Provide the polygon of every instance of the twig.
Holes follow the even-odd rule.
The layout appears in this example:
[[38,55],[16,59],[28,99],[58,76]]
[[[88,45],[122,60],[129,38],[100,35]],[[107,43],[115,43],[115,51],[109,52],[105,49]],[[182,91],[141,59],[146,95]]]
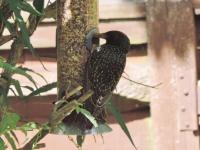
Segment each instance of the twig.
[[[12,15],[12,11],[9,7],[9,6],[6,2],[5,0],[1,0],[0,5],[0,9],[3,15],[5,20],[6,20]],[[0,35],[1,37],[4,30],[5,25],[4,24],[2,18],[0,21]]]
[[0,46],[8,42],[14,38],[16,36],[12,35],[8,35],[0,37]]
[[67,136],[70,141],[76,146],[78,150],[81,150],[81,148],[75,141],[72,137],[68,136]]
[[77,100],[78,103],[82,103],[86,101],[88,98],[92,96],[93,92],[94,91],[90,90],[87,92]]
[[55,110],[55,112],[53,112],[50,118],[50,121],[49,122],[51,127],[53,127],[60,123],[66,116],[70,115],[73,110],[75,110],[76,106],[81,103],[82,103],[88,99],[88,98],[92,96],[93,92],[93,91],[90,90],[87,92],[77,100],[73,100],[65,105],[66,106],[61,107],[59,110]]
[[56,1],[54,2],[49,5],[44,9],[44,13],[40,21],[40,22],[46,18],[52,18],[56,19],[57,14],[56,13]]
[[153,86],[145,84],[135,81],[132,80],[124,76],[121,76],[124,78],[129,81],[134,83],[140,85],[151,88],[156,88],[162,84],[163,83],[160,83],[156,85]]
[[67,90],[65,94],[65,99],[67,99],[79,91],[84,87],[81,86],[79,86],[77,87],[70,92],[68,94]]
[[49,129],[45,129],[43,128],[28,142],[23,148],[17,149],[20,150],[32,150],[33,146],[33,144],[41,140],[42,139],[50,132]]

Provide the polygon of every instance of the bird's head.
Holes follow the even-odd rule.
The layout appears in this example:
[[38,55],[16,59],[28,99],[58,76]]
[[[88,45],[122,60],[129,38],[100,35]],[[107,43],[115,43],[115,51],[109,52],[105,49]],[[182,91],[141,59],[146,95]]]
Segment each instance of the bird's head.
[[96,37],[105,39],[106,40],[106,44],[113,45],[113,46],[117,46],[123,49],[124,53],[128,53],[128,52],[130,48],[130,41],[128,37],[123,33],[119,31],[108,31],[108,32],[97,34]]

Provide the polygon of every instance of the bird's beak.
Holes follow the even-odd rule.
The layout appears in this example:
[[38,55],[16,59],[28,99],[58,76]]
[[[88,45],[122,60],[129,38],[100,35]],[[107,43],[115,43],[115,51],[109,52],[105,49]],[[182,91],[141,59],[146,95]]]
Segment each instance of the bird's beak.
[[106,39],[107,37],[105,33],[98,33],[93,37],[98,38]]

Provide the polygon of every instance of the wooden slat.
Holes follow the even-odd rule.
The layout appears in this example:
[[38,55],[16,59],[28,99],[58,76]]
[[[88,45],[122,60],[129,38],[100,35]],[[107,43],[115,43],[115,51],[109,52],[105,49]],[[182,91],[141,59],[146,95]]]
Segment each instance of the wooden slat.
[[[123,18],[125,19],[137,17],[144,17],[146,13],[145,6],[144,2],[127,1],[117,0],[109,0],[111,1],[104,0],[100,0],[99,7],[99,11],[100,19],[116,19]],[[108,22],[100,23],[99,25],[101,33],[110,30],[119,30],[124,32],[128,35],[131,40],[131,43],[137,44],[140,43],[145,43],[147,42],[147,38],[146,33],[147,35],[146,25],[145,21],[120,21],[116,22]],[[55,33],[56,27],[51,24],[47,24],[47,26],[39,26],[31,39],[32,43],[35,48],[40,48],[55,47]],[[11,42],[10,42],[0,47],[0,49],[9,49],[10,47]],[[193,1],[195,5],[200,3],[198,0],[193,0]],[[48,19],[46,23],[53,21]]]
[[198,130],[197,121],[197,99],[196,86],[197,82],[196,75],[196,62],[195,33],[193,15],[193,11],[190,0],[181,0],[177,1],[167,0],[149,0],[147,3],[148,20],[149,44],[148,52],[151,63],[151,82],[154,83],[160,82],[163,84],[156,90],[151,90],[151,111],[155,138],[154,138],[155,150],[199,150],[199,136],[193,133]]
[[[138,1],[130,0],[132,1],[116,0],[100,0],[99,3],[99,18],[102,19],[113,19],[122,18],[138,18],[145,17],[146,12],[145,11],[145,1],[143,0]],[[45,19],[44,22],[50,22],[55,21],[52,19]],[[45,7],[46,7],[49,0],[45,0]],[[56,0],[51,0],[51,2],[54,2]],[[28,17],[25,13],[25,17],[27,18]],[[32,0],[29,2],[32,3]]]
[[115,22],[105,23],[101,23],[99,24],[99,28],[100,32],[104,32],[112,30],[118,30],[123,32],[128,35],[129,38],[132,44],[134,43],[135,44],[145,43],[147,42],[147,38],[146,23],[145,21],[124,21],[122,22]]
[[[100,0],[99,5],[100,19],[111,18],[135,18],[147,16],[146,15],[145,0],[141,0],[137,1],[133,0],[132,1],[114,0]],[[198,0],[191,0],[194,8],[200,8],[200,1]]]
[[117,0],[113,2],[114,1],[110,1],[106,3],[100,0],[99,9],[99,15],[100,19],[104,19],[121,18],[138,18],[145,17],[146,14],[145,9],[145,4],[144,2],[126,1],[121,1]]
[[[102,19],[115,19],[132,18],[141,18],[146,16],[146,13],[145,0],[141,0],[137,1],[133,0],[129,1],[119,0],[100,0],[99,3],[99,18]],[[198,0],[192,0],[193,6],[195,8],[200,8],[200,1]],[[54,19],[45,19],[44,22],[50,22],[54,21]],[[46,6],[49,0],[45,0],[45,6]],[[25,18],[27,18],[27,14],[23,14],[25,15]],[[56,0],[51,0],[51,2],[54,2]],[[30,4],[31,2],[33,0],[30,0]]]
[[[146,23],[145,21],[124,21],[122,22],[116,22],[100,23],[99,26],[100,32],[105,32],[111,30],[118,30],[123,32],[127,34],[129,37],[131,41],[131,43],[137,44],[141,43],[145,43],[147,42]],[[55,42],[56,30],[56,26],[54,25],[50,25],[48,26],[39,26],[31,38],[31,41],[34,47],[37,48],[44,48],[55,47],[56,41]],[[0,46],[0,49],[9,49],[10,47],[11,42],[10,42]]]
[[[99,18],[102,19],[119,19],[126,18],[141,18],[146,16],[146,13],[145,0],[141,0],[137,1],[133,0],[129,1],[119,0],[100,0],[99,3]],[[200,1],[198,0],[192,0],[193,6],[195,8],[200,8]],[[52,19],[46,19],[45,22],[52,21],[54,20]],[[45,0],[45,4],[47,4],[48,0]],[[54,0],[52,0],[53,3]]]
[[[25,50],[22,57],[21,58],[20,63],[23,67],[27,67],[37,72],[38,72],[46,78],[48,83],[56,82],[57,78],[57,74],[55,73],[57,69],[56,60],[56,53],[55,48],[53,49],[37,49],[37,53],[39,54],[44,65],[47,69],[47,70],[44,69],[41,64],[37,58],[33,58],[30,52]],[[125,74],[122,75],[134,81],[140,82],[141,83],[148,84],[149,75],[148,74],[148,59],[143,50],[142,55],[140,51],[130,51],[128,54],[125,70]],[[122,99],[132,101],[136,99],[145,102],[149,102],[149,94],[150,88],[133,83],[126,79],[122,77],[117,86],[116,90],[114,91],[115,95],[113,98],[116,102]],[[15,79],[19,80],[22,85],[28,85],[32,86],[32,83],[25,78],[21,76],[15,76],[14,75]],[[40,77],[34,74],[31,74],[34,80],[37,82],[38,86],[42,86],[46,84],[46,82]],[[127,111],[132,109],[134,107],[130,106],[120,106],[120,108],[123,107],[123,111]],[[8,55],[9,51],[9,50],[5,51],[0,51],[0,56],[4,57]],[[43,94],[47,95],[52,94],[56,94],[57,91],[58,90],[54,89]],[[23,90],[24,94],[28,95],[30,91],[28,90]],[[13,95],[12,91],[11,93],[10,91],[9,95]]]

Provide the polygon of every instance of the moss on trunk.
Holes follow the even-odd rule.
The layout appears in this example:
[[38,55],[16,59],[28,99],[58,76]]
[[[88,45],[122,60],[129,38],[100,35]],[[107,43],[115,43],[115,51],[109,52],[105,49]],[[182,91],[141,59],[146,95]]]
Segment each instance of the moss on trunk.
[[88,56],[88,52],[86,49],[84,41],[86,33],[93,28],[97,26],[98,21],[97,6],[97,0],[58,0],[57,6],[58,10],[57,23],[58,21],[57,36],[57,47],[58,69],[58,98],[60,98],[62,91],[63,93],[70,84],[70,90],[78,85],[76,84],[83,85],[84,67]]

